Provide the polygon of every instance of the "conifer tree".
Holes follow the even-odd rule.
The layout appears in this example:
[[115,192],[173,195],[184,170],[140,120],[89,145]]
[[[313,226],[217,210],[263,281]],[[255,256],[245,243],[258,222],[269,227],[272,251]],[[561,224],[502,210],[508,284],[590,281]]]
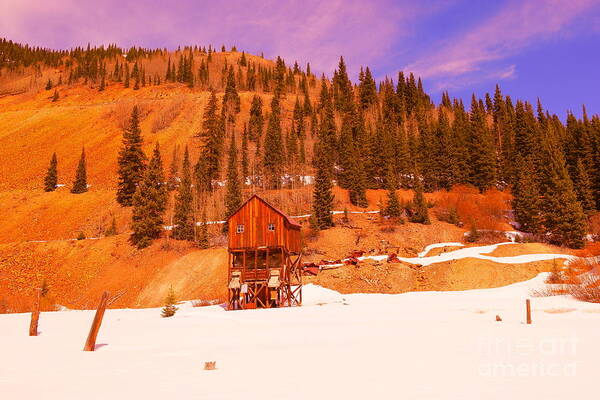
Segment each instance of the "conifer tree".
[[354,171],[353,167],[355,159],[359,155],[354,152],[355,143],[354,142],[354,128],[353,124],[354,122],[353,118],[354,116],[349,113],[345,113],[342,119],[342,123],[340,133],[338,152],[339,152],[339,165],[340,169],[337,181],[339,186],[345,189],[349,189],[354,178]]
[[233,69],[233,66],[230,66],[227,75],[225,91],[223,98],[222,111],[226,124],[226,135],[232,135],[235,125],[235,117],[240,111],[240,98],[236,88],[235,77]]
[[149,246],[153,240],[158,238],[163,230],[163,215],[166,209],[168,196],[166,185],[164,183],[164,175],[162,161],[158,144],[153,151],[153,155],[132,199],[133,207],[131,227],[133,231],[130,237],[130,242],[139,249],[141,249]]
[[176,302],[176,295],[174,290],[172,286],[169,289],[168,295],[165,299],[165,305],[162,310],[160,315],[164,318],[166,318],[174,316],[178,309],[179,308],[175,306]]
[[359,101],[360,105],[364,110],[376,103],[377,99],[377,91],[375,82],[370,71],[369,67],[366,67],[363,77],[360,81],[358,92]]
[[225,200],[226,212],[225,219],[228,219],[240,206],[242,202],[242,195],[240,186],[237,162],[237,151],[235,139],[235,136],[233,136],[230,144],[228,164],[226,188]]
[[128,63],[125,63],[125,69],[124,86],[125,88],[129,88],[130,86],[130,75]]
[[146,157],[142,150],[142,142],[141,131],[139,125],[139,115],[137,106],[135,106],[132,111],[130,122],[123,134],[122,147],[119,153],[118,162],[118,179],[117,202],[123,206],[132,206],[132,199],[138,185],[142,178],[144,173]]
[[279,188],[281,184],[282,167],[283,167],[285,158],[282,135],[281,133],[279,95],[275,95],[272,100],[271,107],[264,143],[263,161],[262,163],[267,182],[269,188]]
[[78,164],[74,182],[70,193],[76,194],[80,194],[88,191],[87,184],[87,177],[85,155],[85,149],[82,149],[80,160]]
[[324,158],[320,157],[317,157],[317,164],[313,197],[313,204],[312,208],[313,214],[313,228],[320,230],[327,229],[334,226],[333,219],[331,212],[333,207],[333,196],[332,189],[331,174]]
[[101,78],[100,87],[99,85],[98,91],[102,92],[103,91],[104,91],[106,87],[105,77],[104,73]]
[[421,182],[420,178],[415,172],[415,180],[414,195],[412,203],[413,211],[411,218],[410,217],[411,222],[424,224],[427,225],[431,224],[430,220],[427,203],[423,191],[423,186]]
[[353,98],[352,84],[349,79],[348,76],[345,63],[343,57],[340,57],[338,68],[335,72],[332,83],[333,87],[335,109],[342,112],[350,111],[350,107],[352,107],[354,99]]
[[472,100],[469,136],[471,172],[470,182],[482,191],[487,190],[496,184],[496,159],[494,142],[486,123],[484,110],[480,106],[473,95]]
[[586,218],[582,206],[578,200],[563,157],[560,147],[549,138],[545,138],[544,147],[544,165],[546,169],[546,174],[543,190],[544,196],[542,204],[544,230],[550,234],[550,242],[574,248],[583,247],[587,226]]
[[337,152],[336,153],[337,138],[334,111],[332,100],[324,78],[323,77],[320,98],[321,118],[319,122],[319,129],[318,133],[319,139],[319,157],[322,157],[324,162],[324,166],[332,178],[333,176],[333,170]]
[[198,135],[203,141],[204,146],[202,152],[204,183],[207,189],[212,190],[212,181],[218,179],[220,168],[220,164],[224,138],[224,129],[223,122],[217,112],[217,100],[215,91],[211,89],[211,94],[208,102],[204,110],[202,129]]
[[49,79],[46,85],[45,90],[48,91],[52,89],[53,87],[53,85],[51,79]]
[[520,230],[525,232],[538,233],[541,231],[541,222],[540,197],[539,188],[535,179],[535,172],[533,160],[529,159],[524,162],[517,162],[518,177],[512,189],[513,198],[512,205],[515,215],[515,219],[520,225]]
[[575,191],[577,195],[578,200],[581,204],[585,212],[593,212],[595,209],[595,202],[592,187],[592,183],[588,174],[587,170],[581,158],[577,161],[575,174],[574,185]]
[[57,174],[57,160],[56,153],[53,153],[47,173],[44,180],[44,190],[47,192],[53,191],[56,189],[58,181]]
[[235,76],[232,65],[230,66],[227,75],[225,91],[223,99],[223,113],[230,115],[234,115],[240,112],[240,98],[236,88]]
[[264,122],[262,110],[262,100],[260,96],[254,95],[251,102],[249,122],[248,128],[249,130],[248,134],[251,141],[257,141],[262,135]]
[[364,167],[362,158],[355,149],[354,154],[358,155],[354,159],[352,165],[353,174],[353,178],[350,183],[349,194],[349,198],[351,203],[356,206],[361,207],[367,207],[368,205],[366,194],[366,189],[367,185],[366,180],[366,172]]
[[194,217],[192,184],[191,169],[188,149],[186,145],[183,161],[182,170],[182,178],[178,186],[178,191],[175,200],[173,223],[173,237],[177,240],[186,240],[190,241],[194,240],[194,228],[195,221]]

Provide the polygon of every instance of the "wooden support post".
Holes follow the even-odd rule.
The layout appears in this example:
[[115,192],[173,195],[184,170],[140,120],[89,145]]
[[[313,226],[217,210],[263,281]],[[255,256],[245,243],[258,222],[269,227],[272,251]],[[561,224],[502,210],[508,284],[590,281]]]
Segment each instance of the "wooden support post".
[[36,291],[36,298],[34,306],[32,311],[30,324],[29,331],[29,336],[38,336],[38,325],[40,312],[41,294],[42,290],[39,287]]
[[100,302],[93,321],[90,330],[88,337],[83,350],[86,351],[94,351],[95,349],[96,340],[99,329],[102,322],[103,316],[107,305],[109,294],[106,290],[102,295]]
[[531,306],[530,299],[526,299],[526,318],[527,324],[531,324],[532,323],[531,312]]

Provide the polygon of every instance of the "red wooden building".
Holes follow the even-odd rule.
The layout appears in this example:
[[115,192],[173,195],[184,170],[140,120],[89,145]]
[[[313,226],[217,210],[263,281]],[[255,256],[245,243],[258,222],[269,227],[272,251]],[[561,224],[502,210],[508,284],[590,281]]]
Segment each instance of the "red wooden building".
[[228,220],[229,274],[229,309],[263,308],[302,305],[302,276],[300,263],[301,253],[301,227],[282,212],[258,196],[253,194]]

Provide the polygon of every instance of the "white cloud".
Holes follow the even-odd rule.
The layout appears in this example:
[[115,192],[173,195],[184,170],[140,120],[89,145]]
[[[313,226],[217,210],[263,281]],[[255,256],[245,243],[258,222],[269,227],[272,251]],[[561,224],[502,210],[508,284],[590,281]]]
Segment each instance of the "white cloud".
[[[504,79],[513,77],[517,66],[513,64],[499,73],[490,73],[489,68],[499,68],[494,63],[514,55],[527,47],[563,33],[565,29],[571,25],[576,18],[598,4],[598,0],[524,0],[522,1],[509,1],[498,14],[483,21],[474,28],[458,37],[452,38],[441,43],[427,54],[404,68],[405,71],[411,71],[424,78],[437,79],[444,82],[445,87],[452,86],[453,81],[457,84],[463,84],[486,76]],[[467,79],[467,74],[472,79]]]

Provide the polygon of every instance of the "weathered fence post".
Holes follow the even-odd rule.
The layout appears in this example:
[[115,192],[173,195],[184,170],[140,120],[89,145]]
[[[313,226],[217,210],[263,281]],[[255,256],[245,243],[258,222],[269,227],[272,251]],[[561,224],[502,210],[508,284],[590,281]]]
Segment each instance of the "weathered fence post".
[[29,336],[38,336],[38,325],[40,312],[41,294],[41,287],[36,290],[36,298],[32,312],[29,330]]
[[530,299],[526,299],[526,318],[527,324],[531,324],[532,323],[531,312],[531,306]]
[[107,291],[103,292],[103,293],[90,330],[88,337],[83,350],[86,351],[94,351],[97,335],[102,322],[103,316],[107,305],[109,294]]

